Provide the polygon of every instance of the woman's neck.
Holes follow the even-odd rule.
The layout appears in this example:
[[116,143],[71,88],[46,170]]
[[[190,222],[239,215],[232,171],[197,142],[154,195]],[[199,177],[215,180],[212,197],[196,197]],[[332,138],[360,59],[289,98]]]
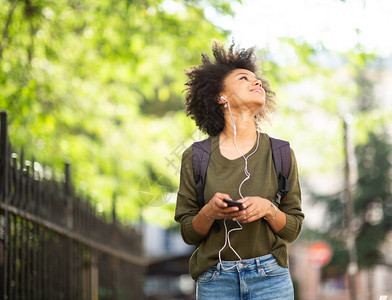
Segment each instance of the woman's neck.
[[236,143],[240,149],[247,150],[249,147],[252,148],[256,140],[257,136],[256,127],[253,115],[238,115],[234,114],[235,129],[236,135],[235,137],[234,132],[234,128],[232,119],[230,114],[225,114],[225,126],[223,130],[220,135],[220,145],[223,147],[235,147],[234,138],[236,138]]

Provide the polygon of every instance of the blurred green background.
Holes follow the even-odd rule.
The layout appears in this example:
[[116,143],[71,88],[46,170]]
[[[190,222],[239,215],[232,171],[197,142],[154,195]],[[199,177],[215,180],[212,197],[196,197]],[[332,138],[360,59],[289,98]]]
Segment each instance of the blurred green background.
[[[88,195],[102,213],[111,209],[112,195],[116,194],[118,216],[125,222],[133,222],[138,219],[139,209],[150,200],[139,196],[139,185],[145,183],[144,177],[161,178],[173,189],[177,184],[179,163],[177,157],[169,157],[176,146],[188,140],[194,129],[194,124],[184,116],[182,100],[185,80],[184,69],[200,62],[200,52],[210,49],[211,37],[224,41],[228,33],[212,25],[204,16],[203,5],[210,5],[221,14],[233,14],[228,3],[219,1],[198,1],[178,2],[178,9],[171,12],[166,11],[164,1],[2,1],[0,7],[1,40],[0,45],[0,108],[9,111],[9,131],[14,150],[18,152],[23,145],[26,157],[52,167],[55,174],[62,174],[64,161],[69,161],[72,166],[72,178],[78,193]],[[173,213],[173,205],[164,206],[157,204],[160,208],[159,220],[168,223]],[[169,167],[166,157],[177,160]]]
[[[112,202],[115,196],[119,218],[123,223],[136,224],[140,218],[164,226],[172,226],[176,192],[178,185],[181,154],[194,141],[202,138],[193,121],[185,116],[183,101],[186,78],[183,71],[200,63],[200,53],[209,53],[212,39],[230,43],[232,38],[230,30],[220,27],[216,19],[234,20],[234,8],[243,5],[241,1],[191,0],[187,1],[91,0],[0,0],[0,108],[9,111],[9,132],[14,151],[24,149],[26,156],[52,168],[52,176],[61,178],[65,161],[72,164],[72,179],[77,193],[90,198],[102,214],[110,214]],[[260,68],[277,94],[278,108],[271,124],[265,124],[265,132],[290,141],[297,155],[304,192],[304,205],[307,215],[305,236],[310,239],[328,238],[337,245],[344,240],[343,204],[340,196],[344,189],[344,165],[343,118],[349,114],[356,156],[355,212],[359,230],[365,232],[364,248],[359,249],[360,263],[373,264],[374,252],[368,251],[366,245],[372,244],[375,251],[392,227],[391,168],[391,96],[392,70],[391,57],[368,48],[361,41],[361,30],[353,33],[358,42],[348,50],[337,51],[320,42],[315,43],[300,37],[280,37],[258,49]],[[250,27],[256,41],[265,29]],[[315,213],[315,208],[325,211],[325,218]],[[349,5],[345,1],[329,1]]]

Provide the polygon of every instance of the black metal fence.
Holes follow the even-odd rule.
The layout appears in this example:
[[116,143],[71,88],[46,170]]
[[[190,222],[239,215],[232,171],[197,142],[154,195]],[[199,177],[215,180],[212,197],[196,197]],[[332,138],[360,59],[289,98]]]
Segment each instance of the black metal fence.
[[18,157],[12,150],[7,131],[7,112],[1,112],[0,159],[0,299],[134,299],[143,299],[143,289],[142,280],[145,269],[145,263],[142,258],[141,237],[134,229],[123,227],[113,220],[107,221],[97,213],[90,203],[74,194],[70,182],[70,166],[66,163],[64,178],[61,182],[46,178],[45,171],[38,163],[25,161],[23,153]]

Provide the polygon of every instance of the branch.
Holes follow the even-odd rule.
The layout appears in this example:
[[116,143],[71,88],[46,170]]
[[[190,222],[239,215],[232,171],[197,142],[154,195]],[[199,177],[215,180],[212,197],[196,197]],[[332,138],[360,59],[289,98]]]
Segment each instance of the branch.
[[34,47],[34,38],[36,31],[37,31],[35,27],[34,28],[33,19],[31,18],[29,19],[30,23],[30,34],[31,42],[29,46],[27,47],[28,59],[29,65],[31,65],[32,57],[33,59]]
[[8,40],[9,42],[9,27],[12,21],[14,10],[15,10],[18,3],[18,1],[16,0],[10,0],[11,5],[10,6],[9,8],[7,20],[2,34],[2,38],[0,42],[0,61],[2,58],[3,51],[7,42]]

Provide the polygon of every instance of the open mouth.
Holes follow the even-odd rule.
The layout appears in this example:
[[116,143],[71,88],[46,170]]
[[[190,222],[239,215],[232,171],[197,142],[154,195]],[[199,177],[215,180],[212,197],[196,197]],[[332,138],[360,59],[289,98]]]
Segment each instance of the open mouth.
[[250,91],[258,93],[263,94],[263,91],[260,89],[255,89]]

